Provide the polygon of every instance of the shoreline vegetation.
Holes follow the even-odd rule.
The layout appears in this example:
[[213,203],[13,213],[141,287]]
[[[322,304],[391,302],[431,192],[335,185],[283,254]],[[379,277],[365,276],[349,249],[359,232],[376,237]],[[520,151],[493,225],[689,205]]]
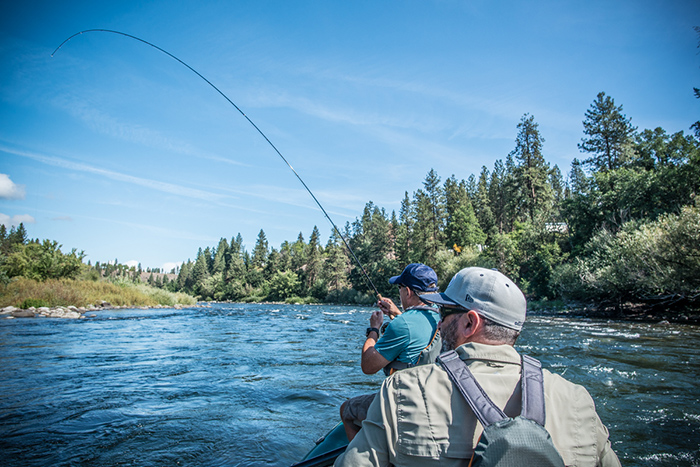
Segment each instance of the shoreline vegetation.
[[[407,263],[422,262],[438,272],[440,290],[445,290],[452,275],[467,266],[494,267],[512,279],[524,292],[533,311],[569,313],[620,320],[631,319],[698,323],[700,311],[700,150],[700,121],[691,124],[692,134],[667,134],[661,127],[639,131],[612,98],[601,91],[584,115],[582,140],[577,149],[587,157],[573,160],[567,176],[545,160],[544,141],[533,115],[525,114],[516,126],[515,148],[492,166],[461,180],[454,175],[444,180],[431,168],[419,190],[404,193],[399,212],[389,212],[369,200],[359,218],[340,227],[343,239],[334,230],[324,246],[315,225],[307,241],[301,231],[295,241],[284,241],[279,248],[269,246],[264,230],[260,230],[252,252],[246,249],[241,234],[199,249],[196,256],[170,271],[122,265],[117,260],[84,264],[85,252],[63,253],[57,241],[29,239],[24,226],[0,227],[0,307],[86,306],[107,302],[116,306],[172,306],[200,301],[312,303],[371,305],[376,301],[368,276],[379,294],[397,301],[396,290],[386,279],[400,272]],[[346,241],[363,268],[359,267],[347,250]]]
[[[0,319],[45,317],[52,318],[79,319],[96,317],[89,312],[125,309],[163,309],[204,308],[216,303],[251,303],[312,305],[317,306],[340,305],[371,307],[374,303],[326,303],[311,298],[291,297],[283,301],[260,301],[244,300],[237,302],[212,300],[199,303],[195,297],[181,293],[170,293],[145,284],[98,282],[89,282],[78,280],[53,279],[41,282],[20,278],[2,289],[0,296]],[[674,313],[641,304],[625,303],[621,308],[579,304],[574,302],[541,300],[528,302],[528,314],[537,316],[593,318],[620,321],[636,321],[662,325],[670,323],[700,325],[700,311],[687,310],[682,313]],[[109,298],[112,302],[97,297]],[[16,307],[9,303],[20,303]]]
[[36,315],[59,317],[75,317],[75,313],[83,314],[88,311],[125,308],[180,308],[186,306],[196,306],[196,299],[190,295],[166,291],[144,284],[122,281],[110,282],[60,278],[40,281],[23,277],[18,277],[0,287],[0,313],[17,317],[30,317]]

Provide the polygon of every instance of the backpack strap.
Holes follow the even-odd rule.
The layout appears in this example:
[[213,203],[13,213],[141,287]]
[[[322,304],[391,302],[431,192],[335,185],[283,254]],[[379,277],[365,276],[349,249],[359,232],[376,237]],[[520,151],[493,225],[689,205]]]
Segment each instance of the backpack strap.
[[462,395],[466,400],[481,423],[485,427],[504,419],[508,418],[500,408],[496,406],[486,394],[464,362],[459,357],[456,351],[452,350],[444,353],[438,357],[438,361],[446,371],[450,378],[457,387]]
[[522,402],[521,416],[534,421],[544,428],[546,418],[545,413],[543,374],[541,364],[538,360],[526,355],[522,355],[522,373],[521,380]]
[[[502,410],[495,405],[478,383],[466,364],[459,357],[455,350],[443,353],[438,357],[438,361],[466,400],[481,423],[484,427],[501,420],[508,418]],[[521,383],[522,401],[521,416],[534,421],[544,428],[545,420],[544,391],[542,367],[539,361],[526,355],[522,355],[522,370]]]

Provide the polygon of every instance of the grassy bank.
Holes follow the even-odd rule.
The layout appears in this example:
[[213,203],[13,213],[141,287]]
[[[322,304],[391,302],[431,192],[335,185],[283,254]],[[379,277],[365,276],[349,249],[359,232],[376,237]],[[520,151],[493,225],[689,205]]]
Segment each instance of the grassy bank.
[[192,305],[196,303],[195,298],[183,293],[173,293],[143,284],[135,284],[127,282],[115,283],[100,281],[90,281],[66,279],[49,279],[41,282],[20,277],[5,286],[0,286],[0,307],[13,306],[18,307],[27,300],[44,302],[48,307],[63,306],[86,306],[92,304],[98,304],[105,301],[115,306],[153,306],[158,305],[173,306],[177,304]]

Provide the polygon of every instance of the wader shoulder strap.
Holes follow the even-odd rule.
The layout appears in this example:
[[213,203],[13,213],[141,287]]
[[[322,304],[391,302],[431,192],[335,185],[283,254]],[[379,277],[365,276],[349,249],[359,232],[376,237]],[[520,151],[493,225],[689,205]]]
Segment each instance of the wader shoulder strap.
[[460,392],[466,400],[481,423],[485,427],[501,420],[507,418],[503,411],[494,404],[476,381],[473,375],[466,365],[459,357],[456,351],[453,350],[439,355],[438,360]]
[[[466,364],[460,359],[458,354],[453,350],[439,355],[438,360],[466,400],[481,423],[484,427],[501,420],[508,418],[502,410],[494,404],[478,383]],[[545,417],[543,376],[540,362],[530,356],[522,356],[522,374],[521,381],[522,403],[521,416],[534,421],[544,427]]]
[[540,361],[526,355],[522,355],[522,373],[521,380],[522,402],[521,416],[534,421],[544,427],[546,417],[545,411],[543,374]]

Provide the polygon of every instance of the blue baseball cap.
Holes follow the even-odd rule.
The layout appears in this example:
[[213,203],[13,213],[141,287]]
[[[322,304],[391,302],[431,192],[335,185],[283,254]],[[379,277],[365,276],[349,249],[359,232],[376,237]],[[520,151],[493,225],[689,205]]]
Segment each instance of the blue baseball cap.
[[389,283],[395,285],[403,285],[424,292],[434,292],[438,290],[438,279],[437,275],[433,269],[426,265],[421,263],[411,263],[405,267],[400,276],[394,276],[389,279]]

